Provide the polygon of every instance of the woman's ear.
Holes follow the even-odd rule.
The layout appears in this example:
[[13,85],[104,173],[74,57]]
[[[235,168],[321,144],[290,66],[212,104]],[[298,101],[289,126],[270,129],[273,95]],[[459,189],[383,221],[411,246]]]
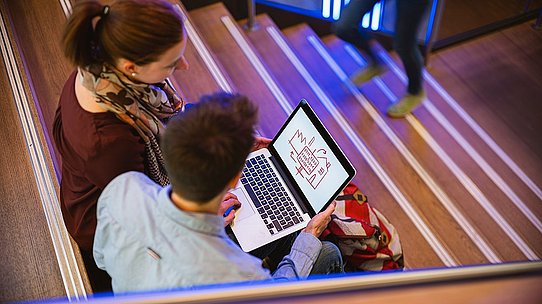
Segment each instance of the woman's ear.
[[133,62],[129,60],[123,58],[119,58],[117,62],[117,69],[119,70],[126,75],[130,76],[134,77],[133,76],[137,75],[138,71],[137,70],[137,65]]

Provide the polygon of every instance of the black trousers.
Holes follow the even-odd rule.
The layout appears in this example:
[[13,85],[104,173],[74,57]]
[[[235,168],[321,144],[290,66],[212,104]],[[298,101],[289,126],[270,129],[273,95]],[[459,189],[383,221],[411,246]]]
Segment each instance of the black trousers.
[[99,269],[96,264],[93,257],[92,251],[87,251],[81,250],[81,253],[84,263],[89,280],[94,293],[101,292],[112,292],[111,278],[106,271]]

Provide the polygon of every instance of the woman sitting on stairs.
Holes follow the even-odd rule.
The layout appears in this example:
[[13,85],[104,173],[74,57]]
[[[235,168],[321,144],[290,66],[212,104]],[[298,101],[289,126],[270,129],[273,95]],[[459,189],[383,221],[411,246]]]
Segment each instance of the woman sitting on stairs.
[[[96,203],[105,186],[119,174],[129,171],[142,171],[161,186],[169,183],[158,142],[168,118],[183,110],[185,103],[168,79],[176,69],[186,70],[189,66],[184,56],[187,40],[181,12],[166,0],[119,0],[104,6],[97,0],[76,1],[65,28],[62,42],[65,55],[76,68],[66,82],[60,97],[53,128],[54,140],[62,158],[62,176],[60,194],[62,212],[67,229],[79,246],[92,287],[95,292],[111,290],[111,280],[107,273],[96,267],[92,251],[96,222]],[[266,251],[253,254],[264,257],[272,251],[277,255],[278,262],[289,250],[289,244],[272,244]],[[239,203],[234,195],[227,195],[223,201],[219,213]],[[225,219],[228,225],[233,219],[235,212],[231,212]],[[266,146],[268,140],[260,138],[258,147]]]

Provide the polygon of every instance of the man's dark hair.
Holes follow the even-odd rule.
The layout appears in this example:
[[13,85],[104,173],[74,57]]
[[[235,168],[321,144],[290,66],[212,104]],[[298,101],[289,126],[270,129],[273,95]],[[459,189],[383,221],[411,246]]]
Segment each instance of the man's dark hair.
[[217,93],[212,95],[203,96],[198,103],[173,118],[169,121],[162,139],[161,144],[166,167],[173,191],[185,199],[202,203],[208,201],[220,193],[231,180],[239,173],[254,142],[254,129],[257,119],[257,108],[244,96],[225,93]]

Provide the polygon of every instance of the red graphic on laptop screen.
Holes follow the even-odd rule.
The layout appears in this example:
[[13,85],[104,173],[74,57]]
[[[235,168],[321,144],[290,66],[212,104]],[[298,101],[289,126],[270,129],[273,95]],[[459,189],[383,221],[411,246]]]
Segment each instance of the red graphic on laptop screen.
[[325,149],[321,148],[312,147],[315,140],[314,136],[308,140],[298,128],[293,135],[288,141],[292,149],[289,155],[296,164],[296,175],[300,175],[311,185],[313,189],[317,189],[318,186],[327,174],[331,165],[326,156],[327,152]]

